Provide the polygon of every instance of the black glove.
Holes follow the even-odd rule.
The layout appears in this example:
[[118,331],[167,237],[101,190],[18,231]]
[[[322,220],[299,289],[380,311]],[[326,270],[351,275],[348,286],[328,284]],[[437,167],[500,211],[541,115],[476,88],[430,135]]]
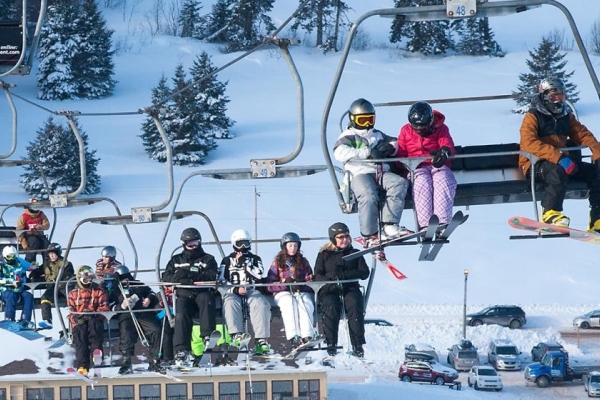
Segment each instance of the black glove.
[[190,277],[190,271],[183,268],[177,268],[174,274],[174,280],[179,283],[185,284],[188,283],[183,281],[189,281]]
[[380,141],[376,146],[371,149],[371,154],[370,159],[382,159],[390,157],[395,154],[395,150],[394,146],[390,143],[386,143],[385,141]]
[[444,146],[439,149],[438,150],[431,153],[434,157],[432,159],[432,165],[436,168],[441,168],[446,162],[450,153],[450,149],[448,147]]

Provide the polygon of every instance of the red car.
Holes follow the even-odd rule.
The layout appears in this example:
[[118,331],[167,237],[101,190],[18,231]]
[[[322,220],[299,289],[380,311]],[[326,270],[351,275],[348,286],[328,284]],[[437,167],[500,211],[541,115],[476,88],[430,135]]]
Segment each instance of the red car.
[[400,367],[398,374],[399,379],[405,382],[409,382],[413,381],[434,383],[438,385],[443,385],[446,383],[450,383],[458,379],[458,372],[454,369],[443,365],[434,361],[429,362],[421,361],[415,361],[407,360]]

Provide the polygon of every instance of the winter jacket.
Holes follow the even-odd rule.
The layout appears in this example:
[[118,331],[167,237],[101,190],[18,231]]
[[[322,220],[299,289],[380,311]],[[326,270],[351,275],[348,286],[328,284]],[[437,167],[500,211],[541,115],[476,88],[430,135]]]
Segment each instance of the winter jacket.
[[[314,280],[319,281],[345,280],[356,279],[364,280],[369,277],[370,271],[363,257],[359,257],[349,261],[344,261],[341,257],[359,251],[350,246],[344,249],[340,249],[331,243],[328,243],[320,249],[315,263],[314,272],[315,273]],[[329,293],[341,294],[339,284],[330,284],[322,287],[319,291],[319,296]],[[344,293],[351,290],[359,290],[360,286],[358,282],[342,283]]]
[[[64,281],[70,280],[69,279],[74,276],[74,267],[70,261],[66,260],[65,261],[63,257],[59,257],[54,263],[48,259],[46,259],[43,265],[44,274],[44,278],[46,282]],[[58,274],[64,261],[65,265],[61,279],[58,279]]]
[[[305,282],[312,279],[313,271],[307,259],[302,254],[298,253],[293,257],[287,257],[287,259],[291,264],[289,267],[286,262],[282,267],[278,264],[279,254],[271,265],[267,275],[266,282],[268,283],[287,282]],[[292,290],[312,293],[313,291],[309,286],[301,285],[290,286],[280,285],[276,286],[269,286],[268,291],[274,295],[279,292]]]
[[[355,162],[355,160],[361,160],[368,159],[371,154],[371,149],[375,147],[379,142],[384,141],[391,144],[397,149],[397,143],[396,139],[383,133],[377,129],[360,130],[350,127],[340,135],[335,144],[333,154],[336,160],[343,163],[345,170],[350,172],[352,176],[363,174],[376,174],[378,166],[377,163],[373,163]],[[384,163],[383,166],[384,171],[389,171],[389,165]]]
[[4,281],[5,285],[0,285],[0,292],[11,291],[21,293],[25,290],[25,284],[27,281],[26,271],[32,266],[29,262],[17,256],[13,264],[8,264],[4,258],[0,263],[0,280]]
[[101,315],[93,314],[95,315],[74,314],[72,313],[89,312],[98,312],[109,311],[108,301],[108,297],[104,289],[94,282],[88,287],[78,287],[70,291],[67,298],[67,305],[69,308],[70,313],[68,317],[72,330],[78,323],[85,323],[91,318],[103,319]]
[[[405,124],[401,129],[398,138],[398,149],[395,157],[408,157],[412,158],[425,157],[431,157],[431,153],[436,151],[445,146],[449,148],[452,155],[456,153],[453,140],[451,136],[448,128],[445,124],[445,115],[435,109],[434,112],[433,132],[425,137],[421,136],[410,124]],[[431,159],[424,160],[422,164],[431,164]],[[450,161],[448,160],[445,165],[450,166]]]
[[[264,270],[262,261],[260,257],[250,252],[247,253],[238,259],[236,259],[236,253],[233,252],[223,259],[219,268],[219,280],[224,280],[233,285],[250,285],[256,283],[262,283],[265,281],[263,277]],[[240,288],[234,287],[229,289],[229,292],[238,294]]]
[[98,279],[105,278],[107,275],[114,274],[115,269],[122,264],[116,260],[112,260],[107,263],[104,263],[102,258],[97,260],[96,265],[95,274]]
[[[212,255],[205,253],[201,246],[199,246],[192,251],[186,249],[182,252],[173,256],[168,263],[162,276],[163,282],[176,283],[183,285],[192,285],[196,282],[207,281],[216,281],[218,269],[216,261]],[[210,289],[202,288],[195,289],[191,288],[177,288],[177,296],[186,297],[195,297],[201,291],[205,291]]]
[[[564,106],[565,111],[558,115],[551,114],[543,105],[539,95],[533,99],[531,108],[524,117],[520,129],[520,150],[528,152],[542,159],[557,164],[563,153],[557,149],[567,147],[567,140],[570,139],[576,145],[589,147],[592,153],[592,162],[600,158],[600,144],[589,130],[577,120],[575,116]],[[519,168],[525,176],[532,163],[525,156],[519,155]]]
[[[159,302],[158,298],[152,289],[142,282],[135,280],[130,280],[129,285],[123,288],[128,298],[135,294],[138,298],[138,300],[132,308],[133,310],[148,309],[153,309]],[[124,309],[121,305],[124,299],[124,297],[118,284],[115,284],[108,295],[109,308],[113,311],[125,311],[129,308]],[[147,297],[150,301],[148,307],[143,307],[142,302]]]

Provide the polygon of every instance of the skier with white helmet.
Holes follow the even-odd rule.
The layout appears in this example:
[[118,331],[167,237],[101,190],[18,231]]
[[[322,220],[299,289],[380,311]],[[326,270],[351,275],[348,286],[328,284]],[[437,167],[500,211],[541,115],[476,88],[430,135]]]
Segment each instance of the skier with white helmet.
[[250,285],[264,282],[263,274],[264,270],[261,258],[251,252],[252,237],[247,231],[240,229],[233,232],[231,236],[231,241],[234,251],[223,259],[219,268],[219,279],[223,280],[232,285],[223,296],[223,313],[233,344],[238,346],[242,336],[247,333],[244,324],[244,306],[252,325],[255,335],[255,353],[262,354],[270,352],[270,346],[267,340],[270,336],[270,304],[262,293]]

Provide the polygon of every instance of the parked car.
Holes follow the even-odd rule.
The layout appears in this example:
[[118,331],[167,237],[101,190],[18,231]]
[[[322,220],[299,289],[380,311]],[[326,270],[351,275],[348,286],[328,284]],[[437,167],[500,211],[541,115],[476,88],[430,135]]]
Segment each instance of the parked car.
[[600,327],[600,310],[593,310],[583,315],[575,317],[573,321],[573,326],[583,329],[596,328]]
[[469,340],[464,339],[460,341],[460,343],[454,345],[448,349],[449,352],[447,357],[447,361],[449,365],[457,370],[468,371],[474,366],[479,365],[479,359],[477,349]]
[[526,315],[521,307],[514,305],[496,305],[485,308],[477,313],[468,314],[466,317],[468,326],[479,326],[485,324],[496,324],[508,327],[512,329],[517,329],[526,324]]
[[588,397],[600,397],[600,372],[596,371],[592,371],[585,377],[584,382],[584,386],[585,390],[588,394]]
[[533,362],[541,361],[546,352],[551,351],[565,351],[564,347],[560,344],[555,342],[541,342],[531,348],[531,358]]
[[398,378],[404,382],[410,382],[414,381],[434,383],[438,385],[442,385],[446,383],[450,383],[458,379],[458,372],[454,369],[444,366],[438,362],[412,361],[408,360],[403,362],[399,369]]
[[416,344],[405,345],[405,359],[408,359],[407,354],[410,353],[422,353],[427,354],[433,357],[435,361],[439,361],[439,357],[437,352],[435,348],[429,344],[421,343],[414,343]]
[[497,339],[490,342],[488,353],[488,362],[497,370],[520,370],[522,361],[522,352],[518,349],[516,345],[509,340],[503,339]]
[[473,366],[469,372],[468,379],[468,387],[474,387],[475,390],[488,389],[493,389],[497,391],[501,391],[503,387],[502,379],[495,369],[489,366]]
[[386,320],[382,319],[365,319],[364,322],[366,324],[373,324],[379,326],[392,326],[394,325],[390,322]]

